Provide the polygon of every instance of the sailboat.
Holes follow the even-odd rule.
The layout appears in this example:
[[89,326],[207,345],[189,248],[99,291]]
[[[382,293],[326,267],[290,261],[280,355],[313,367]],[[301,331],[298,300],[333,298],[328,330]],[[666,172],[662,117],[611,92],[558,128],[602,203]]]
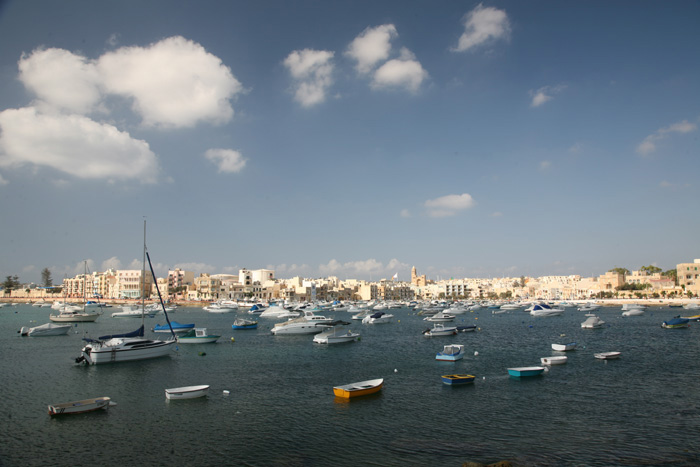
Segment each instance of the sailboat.
[[[145,288],[145,265],[147,259],[165,317],[171,332],[171,337],[165,341],[148,339],[144,338],[144,326],[142,313],[142,324],[140,328],[129,333],[101,336],[97,339],[82,338],[88,343],[81,349],[81,355],[76,359],[76,363],[99,364],[149,359],[167,356],[176,343],[176,336],[173,330],[158,287],[156,277],[146,247],[146,223],[144,220],[144,255],[142,276],[144,280],[144,290]],[[142,307],[145,308],[145,289],[142,294]]]
[[64,298],[64,303],[58,314],[50,314],[49,319],[54,322],[94,322],[100,315],[100,313],[92,312],[88,312],[85,308],[87,300],[86,295],[86,290],[87,286],[86,282],[87,276],[87,261],[85,261],[85,265],[83,289],[83,304],[82,311],[70,306],[66,306],[65,301],[65,295]]

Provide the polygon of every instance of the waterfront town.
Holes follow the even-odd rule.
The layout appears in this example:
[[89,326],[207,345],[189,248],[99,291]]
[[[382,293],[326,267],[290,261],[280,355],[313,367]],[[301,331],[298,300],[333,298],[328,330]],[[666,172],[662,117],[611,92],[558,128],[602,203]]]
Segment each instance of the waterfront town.
[[583,277],[579,275],[528,277],[507,277],[484,279],[462,279],[434,280],[418,273],[416,267],[412,268],[410,282],[398,280],[398,275],[377,281],[353,280],[342,280],[336,277],[313,279],[298,277],[287,279],[276,278],[274,269],[240,269],[238,275],[201,273],[178,269],[170,270],[167,276],[153,281],[150,273],[139,270],[115,270],[87,273],[64,279],[61,285],[18,284],[10,288],[5,281],[0,297],[3,301],[19,300],[102,299],[109,301],[127,301],[141,298],[144,289],[146,299],[157,299],[158,291],[165,300],[182,303],[198,303],[224,299],[253,302],[281,301],[294,302],[345,300],[390,300],[395,301],[457,299],[480,300],[576,300],[609,299],[688,299],[700,296],[700,258],[692,262],[677,264],[674,275],[654,267],[643,267],[635,271],[617,267],[597,277]]

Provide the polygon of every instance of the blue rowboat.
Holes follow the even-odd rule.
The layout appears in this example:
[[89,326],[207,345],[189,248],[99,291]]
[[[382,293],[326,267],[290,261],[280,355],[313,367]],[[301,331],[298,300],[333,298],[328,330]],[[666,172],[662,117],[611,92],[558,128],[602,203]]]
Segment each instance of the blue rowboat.
[[471,383],[473,383],[475,376],[466,374],[453,374],[451,375],[442,375],[442,382],[446,385],[456,386]]
[[671,319],[662,323],[662,327],[667,328],[684,328],[689,327],[689,319],[687,318],[675,317]]
[[[183,324],[173,321],[171,323],[173,331],[177,333],[187,332],[195,327],[195,323],[187,324]],[[167,324],[163,325],[158,324],[153,328],[153,332],[159,332],[168,333],[170,332],[170,328]]]
[[522,377],[528,377],[540,375],[544,372],[545,368],[540,366],[534,366],[530,367],[523,367],[509,368],[507,369],[510,376],[519,378]]
[[258,322],[256,321],[239,318],[240,319],[236,319],[232,325],[232,329],[237,330],[256,329],[258,324]]

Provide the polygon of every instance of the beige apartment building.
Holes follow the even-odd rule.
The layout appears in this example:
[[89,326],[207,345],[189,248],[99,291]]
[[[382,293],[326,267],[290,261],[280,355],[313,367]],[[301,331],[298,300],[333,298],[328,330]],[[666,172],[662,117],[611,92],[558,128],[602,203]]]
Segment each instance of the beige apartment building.
[[697,297],[700,293],[700,259],[695,259],[693,263],[683,263],[676,266],[677,277],[678,285],[687,292],[691,292]]

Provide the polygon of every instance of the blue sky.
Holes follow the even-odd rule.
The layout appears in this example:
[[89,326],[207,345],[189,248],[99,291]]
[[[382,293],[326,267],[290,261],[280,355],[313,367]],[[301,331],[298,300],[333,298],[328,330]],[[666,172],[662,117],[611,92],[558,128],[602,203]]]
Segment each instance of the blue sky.
[[666,270],[699,257],[700,91],[700,2],[352,1],[174,2],[6,1],[0,4],[0,239],[0,276],[19,275],[21,280],[39,282],[41,269],[49,267],[55,281],[82,271],[84,259],[93,270],[140,267],[143,218],[148,220],[148,247],[160,275],[175,267],[210,273],[237,272],[239,268],[274,268],[278,277],[390,278],[409,279],[412,265],[430,278],[601,274],[615,266],[634,270],[651,263]]

